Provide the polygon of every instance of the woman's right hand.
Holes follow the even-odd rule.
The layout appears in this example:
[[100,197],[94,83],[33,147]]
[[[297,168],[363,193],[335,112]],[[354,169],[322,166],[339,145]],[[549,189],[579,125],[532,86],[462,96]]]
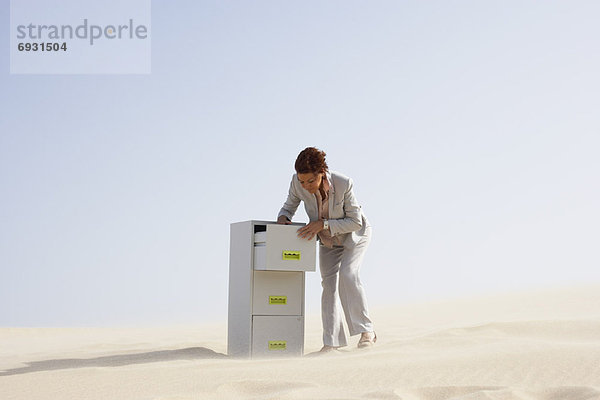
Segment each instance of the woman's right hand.
[[287,225],[292,223],[291,222],[286,216],[282,215],[280,216],[279,216],[277,220],[277,224],[283,224]]

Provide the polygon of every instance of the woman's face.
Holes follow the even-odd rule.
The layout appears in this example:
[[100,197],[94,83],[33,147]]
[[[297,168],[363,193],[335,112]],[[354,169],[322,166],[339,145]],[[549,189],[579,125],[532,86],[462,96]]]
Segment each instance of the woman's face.
[[309,193],[314,194],[318,191],[322,181],[323,173],[298,173],[297,176],[299,181],[303,188],[309,192]]

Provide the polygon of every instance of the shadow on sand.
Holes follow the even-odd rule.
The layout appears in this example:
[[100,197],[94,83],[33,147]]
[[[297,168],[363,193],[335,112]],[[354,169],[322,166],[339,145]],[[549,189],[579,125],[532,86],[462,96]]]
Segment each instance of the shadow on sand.
[[30,362],[24,367],[0,371],[0,376],[5,376],[23,374],[35,372],[68,369],[94,367],[117,367],[135,364],[140,364],[180,360],[215,359],[228,358],[228,356],[203,347],[194,347],[185,349],[173,350],[155,351],[142,353],[106,356],[88,359],[60,359]]

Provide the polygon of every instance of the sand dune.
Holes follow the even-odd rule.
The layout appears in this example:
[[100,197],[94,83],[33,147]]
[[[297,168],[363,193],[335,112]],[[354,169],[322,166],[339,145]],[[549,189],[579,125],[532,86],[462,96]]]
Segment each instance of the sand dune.
[[[0,399],[150,399],[173,400],[202,399],[413,399],[423,400],[478,399],[575,400],[600,399],[600,286],[565,290],[544,291],[431,303],[409,304],[371,310],[380,337],[374,349],[363,350],[350,346],[336,353],[292,359],[266,360],[239,360],[226,357],[226,324],[186,327],[132,329],[82,328],[47,329],[0,328]],[[321,347],[319,315],[310,315],[306,325],[306,354],[313,353]]]

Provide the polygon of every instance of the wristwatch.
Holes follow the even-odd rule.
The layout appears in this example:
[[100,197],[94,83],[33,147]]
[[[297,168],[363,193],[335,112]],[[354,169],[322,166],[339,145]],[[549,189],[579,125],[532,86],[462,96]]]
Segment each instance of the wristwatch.
[[324,230],[328,230],[329,228],[329,224],[328,220],[323,220],[323,228]]

